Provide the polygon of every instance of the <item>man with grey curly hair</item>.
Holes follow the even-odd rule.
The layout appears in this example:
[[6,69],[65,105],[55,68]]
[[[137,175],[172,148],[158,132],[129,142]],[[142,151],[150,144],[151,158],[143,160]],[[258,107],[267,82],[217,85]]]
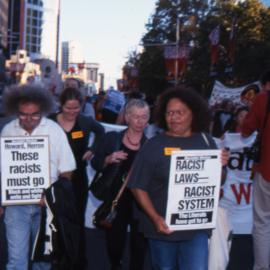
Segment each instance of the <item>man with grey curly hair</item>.
[[[75,160],[66,136],[61,127],[51,120],[45,117],[53,110],[53,102],[50,94],[42,86],[34,84],[27,84],[23,85],[15,85],[10,88],[4,93],[3,102],[6,114],[14,115],[15,119],[5,125],[0,136],[6,137],[7,136],[49,136],[49,153],[50,177],[51,183],[55,182],[59,177],[63,177],[70,179],[72,172],[76,167]],[[5,207],[5,219],[8,247],[8,257],[7,270],[28,270],[29,258],[29,250],[31,245],[28,239],[35,239],[39,226],[41,214],[41,210],[40,205],[34,204],[29,204],[25,205],[10,205]],[[46,263],[33,263],[33,270],[42,269],[50,269],[50,264]]]

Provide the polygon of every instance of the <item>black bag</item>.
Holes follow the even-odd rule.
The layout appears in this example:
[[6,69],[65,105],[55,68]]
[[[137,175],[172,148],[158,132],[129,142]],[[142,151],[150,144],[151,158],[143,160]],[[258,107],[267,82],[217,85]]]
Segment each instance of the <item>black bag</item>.
[[116,218],[117,212],[117,208],[119,200],[121,197],[126,187],[128,180],[129,176],[127,176],[121,186],[121,187],[116,196],[113,200],[104,202],[99,206],[95,212],[92,217],[92,221],[95,226],[101,228],[110,229],[115,218]]
[[[120,166],[120,164],[114,164],[113,166],[112,164],[110,169],[105,169],[96,173],[89,187],[89,189],[96,198],[102,201],[106,201],[111,199],[112,195],[111,193],[113,184],[119,170]],[[120,149],[121,143],[121,138],[122,138],[120,133],[117,133],[117,135],[115,147],[114,151],[118,151]]]
[[93,223],[96,227],[101,228],[109,229],[112,227],[112,223],[114,220],[116,216],[117,212],[116,208],[117,204],[115,206],[113,202],[109,201],[105,201],[99,206],[93,215],[92,220]]
[[102,201],[105,201],[109,199],[111,195],[111,188],[113,184],[115,176],[111,175],[112,174],[107,175],[102,172],[97,172],[93,179],[91,184],[90,185],[89,189],[96,198]]

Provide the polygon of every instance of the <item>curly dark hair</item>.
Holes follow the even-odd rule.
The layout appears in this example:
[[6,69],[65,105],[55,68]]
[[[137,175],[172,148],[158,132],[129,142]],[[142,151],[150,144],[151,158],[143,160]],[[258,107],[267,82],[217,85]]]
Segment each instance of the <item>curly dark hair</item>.
[[59,99],[61,107],[62,106],[69,100],[77,100],[81,105],[83,102],[83,98],[82,94],[79,89],[73,88],[65,88],[61,93]]
[[47,115],[53,111],[54,107],[54,102],[50,93],[46,89],[46,88],[39,84],[35,84],[31,83],[32,84],[13,85],[7,88],[3,95],[3,106],[4,110],[7,115],[14,115],[18,113],[19,105],[30,103],[34,103],[40,107],[40,111],[42,115]]
[[211,114],[207,103],[198,93],[191,88],[183,87],[174,87],[176,88],[171,88],[166,91],[158,97],[158,102],[155,113],[155,118],[158,126],[164,130],[168,130],[166,119],[166,111],[168,102],[172,99],[178,99],[182,102],[191,110],[193,117],[192,124],[191,128],[192,132],[197,132],[208,131],[211,118]]

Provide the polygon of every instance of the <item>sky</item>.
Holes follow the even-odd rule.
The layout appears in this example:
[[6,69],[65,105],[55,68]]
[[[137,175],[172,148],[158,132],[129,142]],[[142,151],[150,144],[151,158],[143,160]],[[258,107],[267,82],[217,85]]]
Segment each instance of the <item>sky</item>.
[[105,72],[105,88],[112,86],[116,87],[116,79],[122,78],[122,68],[127,59],[129,52],[140,49],[139,46],[141,38],[146,31],[146,24],[154,12],[156,0],[61,0],[61,7],[60,41],[66,41],[75,40],[81,43],[84,58],[86,62],[97,63],[100,65],[99,72]]

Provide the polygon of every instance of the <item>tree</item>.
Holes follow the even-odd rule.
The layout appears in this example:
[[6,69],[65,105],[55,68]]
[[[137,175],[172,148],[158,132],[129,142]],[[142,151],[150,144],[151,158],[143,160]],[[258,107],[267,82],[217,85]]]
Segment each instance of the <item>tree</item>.
[[[145,92],[154,96],[163,91],[168,85],[166,82],[166,72],[164,63],[163,50],[165,44],[176,44],[176,33],[177,19],[180,23],[180,44],[184,43],[190,45],[192,49],[188,64],[188,71],[185,76],[185,84],[192,86],[207,96],[211,92],[213,82],[216,78],[226,84],[230,84],[234,86],[242,85],[257,80],[262,71],[270,67],[270,9],[261,4],[259,0],[248,0],[244,1],[228,0],[205,1],[191,0],[159,0],[156,4],[156,9],[146,26],[147,31],[142,40],[144,47],[144,51],[137,60],[136,64],[139,70],[139,74],[140,88]],[[219,24],[221,33],[220,38],[219,56],[217,66],[217,76],[212,78],[209,76],[210,66],[210,54],[209,33]],[[225,72],[228,62],[228,44],[232,21],[234,17],[237,22],[237,29],[235,49],[235,56],[232,73]]]

